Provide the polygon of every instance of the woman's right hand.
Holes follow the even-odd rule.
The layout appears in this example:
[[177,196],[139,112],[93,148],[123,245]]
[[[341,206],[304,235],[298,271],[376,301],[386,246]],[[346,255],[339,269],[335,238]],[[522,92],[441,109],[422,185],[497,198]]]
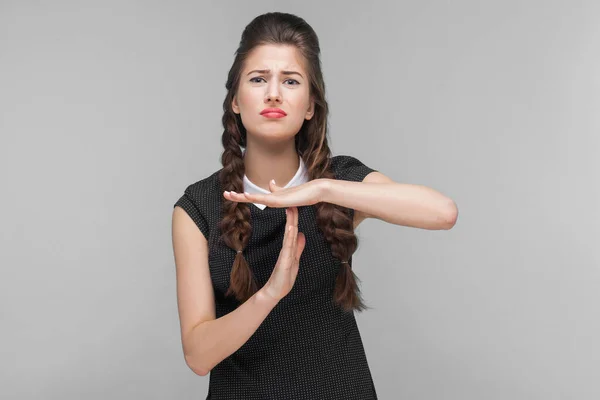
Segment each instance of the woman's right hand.
[[272,273],[269,279],[263,288],[266,294],[274,300],[279,301],[290,292],[295,282],[298,273],[300,257],[306,243],[306,239],[303,233],[298,231],[298,207],[290,207],[286,209],[286,224],[283,242],[279,257]]

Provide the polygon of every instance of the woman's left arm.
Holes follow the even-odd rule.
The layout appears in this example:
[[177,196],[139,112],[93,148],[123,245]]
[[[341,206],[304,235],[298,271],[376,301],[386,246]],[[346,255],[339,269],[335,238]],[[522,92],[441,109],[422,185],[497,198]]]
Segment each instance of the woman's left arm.
[[325,183],[321,201],[331,203],[354,209],[354,227],[367,218],[376,218],[392,224],[431,230],[448,230],[454,226],[458,215],[458,210],[454,201],[433,189],[422,185],[397,183],[377,170],[367,175],[362,182],[357,182],[333,179],[324,179]]

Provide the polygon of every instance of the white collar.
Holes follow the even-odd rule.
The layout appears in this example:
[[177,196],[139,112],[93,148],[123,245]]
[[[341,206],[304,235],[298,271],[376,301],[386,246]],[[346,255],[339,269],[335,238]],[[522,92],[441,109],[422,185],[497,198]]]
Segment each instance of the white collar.
[[[283,187],[286,188],[295,186],[308,182],[308,178],[306,168],[301,156],[299,156],[299,167],[294,177]],[[249,193],[260,194],[267,194],[272,193],[268,190],[266,190],[256,185],[249,180],[244,173],[243,181],[244,187],[244,191]],[[262,210],[267,206],[263,204],[252,203]]]

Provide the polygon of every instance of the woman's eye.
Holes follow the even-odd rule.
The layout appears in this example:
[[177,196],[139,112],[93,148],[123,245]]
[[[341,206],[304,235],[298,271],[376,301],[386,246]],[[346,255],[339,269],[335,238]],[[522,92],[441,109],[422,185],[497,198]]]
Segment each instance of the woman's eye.
[[[256,83],[260,83],[256,80],[261,80],[259,79],[265,80],[261,77],[255,77],[250,79],[250,82]],[[296,83],[292,85],[300,84],[299,83],[299,82],[293,79],[288,79],[284,81],[287,82],[294,82]]]

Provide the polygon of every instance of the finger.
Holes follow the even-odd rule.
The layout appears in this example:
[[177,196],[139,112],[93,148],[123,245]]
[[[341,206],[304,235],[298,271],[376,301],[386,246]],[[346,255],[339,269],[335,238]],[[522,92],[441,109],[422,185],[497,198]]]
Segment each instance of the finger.
[[293,259],[295,255],[297,240],[298,231],[297,220],[297,208],[295,207],[291,207],[291,213],[290,215],[292,228],[291,232],[293,237],[292,244],[290,251],[290,261],[293,261]]
[[294,224],[297,228],[298,227],[299,211],[298,207],[296,206],[294,206]]
[[296,247],[293,252],[293,257],[290,263],[291,264],[290,269],[294,275],[295,274],[297,276],[299,269],[300,257],[306,243],[305,236],[302,232],[298,232],[297,240],[296,243]]
[[290,232],[289,227],[293,225],[292,222],[292,211],[289,207],[287,208],[286,209],[286,219],[285,230],[287,235],[290,235]]
[[288,252],[289,244],[291,241],[291,236],[289,228],[291,226],[289,223],[289,216],[287,208],[286,211],[286,222],[284,228],[284,235],[282,243],[282,245],[277,261],[277,265],[279,265],[280,261],[284,260],[287,256]]
[[295,213],[296,215],[295,207],[291,206],[290,207],[286,207],[286,222],[290,225],[295,226],[296,224],[296,220]]
[[297,246],[295,252],[295,258],[298,262],[304,249],[306,244],[306,238],[305,236],[301,231],[298,235],[297,242]]
[[297,234],[299,230],[298,223],[299,215],[299,211],[297,206],[295,206],[293,207],[294,211],[294,224],[296,231],[295,244],[297,240]]
[[282,190],[282,188],[274,183],[276,181],[272,180],[269,183],[269,185],[271,192],[276,192],[280,190]]
[[284,237],[282,245],[282,247],[285,251],[285,247],[287,244],[288,239],[290,235],[289,230],[290,223],[289,220],[289,211],[286,207],[286,221],[284,229]]
[[294,251],[294,255],[291,269],[293,273],[297,276],[299,269],[300,257],[303,250],[305,246],[306,241],[305,236],[302,232],[299,232],[298,235],[296,244],[296,248]]
[[290,225],[289,230],[289,234],[288,243],[286,247],[285,263],[285,267],[288,269],[291,267],[294,260],[295,252],[295,241],[297,230],[294,226]]
[[243,202],[248,200],[244,194],[237,193],[233,191],[225,191],[223,194],[225,198],[226,198],[231,201],[236,202]]
[[286,218],[285,232],[284,236],[285,238],[284,242],[284,247],[285,257],[290,257],[294,242],[294,233],[293,231],[294,227],[292,223],[291,224],[292,213],[289,207],[286,211],[287,219]]
[[292,207],[293,210],[292,215],[293,232],[294,234],[293,245],[290,256],[293,258],[295,257],[295,254],[297,246],[298,226],[297,224],[298,214],[297,207]]

